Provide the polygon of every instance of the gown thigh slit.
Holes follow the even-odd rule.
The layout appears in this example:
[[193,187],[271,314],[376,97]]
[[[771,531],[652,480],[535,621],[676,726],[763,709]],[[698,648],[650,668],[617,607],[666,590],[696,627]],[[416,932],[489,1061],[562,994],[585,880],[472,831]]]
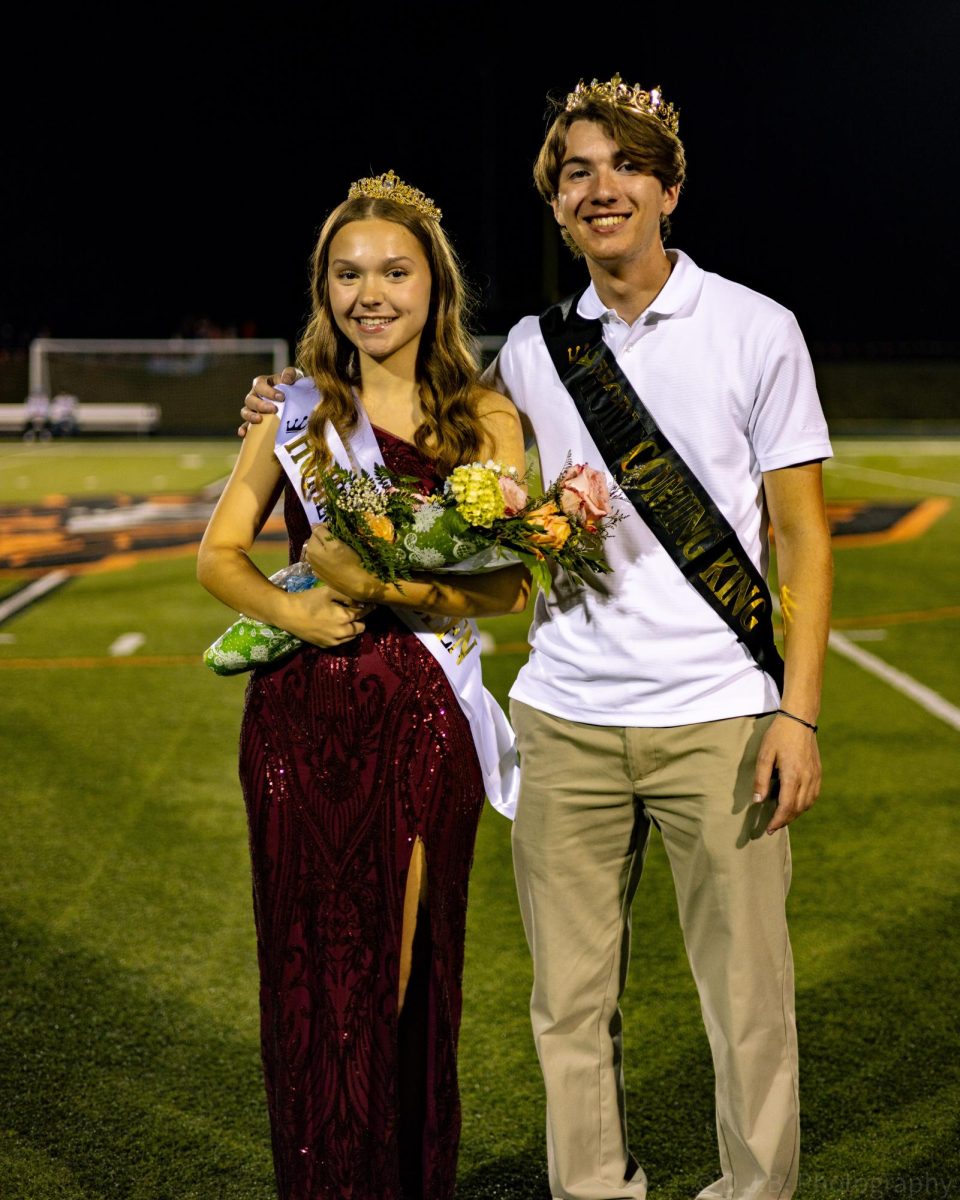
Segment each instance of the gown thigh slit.
[[[248,686],[240,744],[240,771],[248,817],[259,966],[262,1056],[280,1200],[453,1200],[460,1120],[456,1054],[460,1020],[467,886],[484,791],[470,729],[439,665],[391,609],[377,608],[368,616],[364,633],[343,648],[304,647],[280,664],[255,671]],[[423,841],[427,875],[425,903],[418,914],[403,1014],[397,1015],[404,900],[414,843]],[[430,462],[408,443],[377,430],[386,465],[432,489],[440,483]],[[286,488],[285,511],[293,561],[310,532],[297,496]]]

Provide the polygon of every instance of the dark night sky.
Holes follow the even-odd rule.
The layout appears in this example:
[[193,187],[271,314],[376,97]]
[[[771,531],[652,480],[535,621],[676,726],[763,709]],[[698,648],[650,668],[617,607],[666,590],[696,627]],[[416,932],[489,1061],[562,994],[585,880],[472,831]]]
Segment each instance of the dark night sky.
[[317,226],[355,177],[392,167],[441,203],[447,227],[485,301],[484,328],[497,331],[544,300],[544,243],[559,247],[560,289],[569,291],[580,278],[552,230],[530,180],[530,165],[544,131],[544,94],[569,90],[580,77],[622,75],[662,90],[679,108],[690,168],[672,239],[703,265],[766,292],[795,310],[811,341],[960,341],[955,327],[957,84],[960,5],[881,3],[733,7],[704,26],[684,6],[584,5],[577,20],[553,19],[539,40],[518,36],[504,13],[548,14],[548,5],[356,6],[332,18],[320,5],[263,4],[248,24],[226,5],[126,9],[137,24],[96,27],[88,14],[27,32],[3,69],[3,220],[0,229],[0,311],[7,341],[47,330],[65,336],[167,336],[191,313],[230,326],[252,321],[261,335],[295,338],[305,310],[307,261]]

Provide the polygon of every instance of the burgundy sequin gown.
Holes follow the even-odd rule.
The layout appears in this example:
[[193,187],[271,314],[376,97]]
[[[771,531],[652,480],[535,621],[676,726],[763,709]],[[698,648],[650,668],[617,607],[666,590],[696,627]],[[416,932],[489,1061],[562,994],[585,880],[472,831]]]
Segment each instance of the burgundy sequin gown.
[[[481,776],[469,728],[439,666],[390,609],[377,608],[359,639],[335,650],[306,647],[278,666],[256,672],[248,687],[241,737],[240,772],[248,811],[260,977],[262,1051],[279,1195],[285,1200],[444,1200],[453,1197],[460,1118],[456,1068],[468,877],[483,798]],[[398,972],[406,875],[416,837],[425,843],[428,919],[420,918],[403,1014],[397,1018]],[[438,483],[432,464],[407,442],[376,431],[387,465],[432,490]],[[310,527],[289,484],[285,504],[292,561],[298,558]]]

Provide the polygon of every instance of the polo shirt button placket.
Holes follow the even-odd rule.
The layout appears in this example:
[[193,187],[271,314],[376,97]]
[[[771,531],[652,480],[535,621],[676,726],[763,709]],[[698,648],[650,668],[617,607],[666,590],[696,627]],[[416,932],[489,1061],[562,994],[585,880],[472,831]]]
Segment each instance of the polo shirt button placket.
[[647,333],[651,332],[655,325],[655,322],[644,319],[641,323],[631,329],[622,351],[623,354],[629,353],[636,347]]

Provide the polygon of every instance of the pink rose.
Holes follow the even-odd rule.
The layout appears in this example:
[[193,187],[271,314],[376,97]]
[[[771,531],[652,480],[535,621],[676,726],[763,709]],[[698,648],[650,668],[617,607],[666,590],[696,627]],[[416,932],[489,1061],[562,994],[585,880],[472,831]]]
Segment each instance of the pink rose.
[[500,476],[498,482],[505,505],[505,515],[509,517],[517,514],[527,504],[527,491],[510,476]]
[[600,519],[609,515],[611,510],[610,497],[604,473],[584,464],[576,464],[568,468],[560,478],[560,504],[563,512],[590,532],[596,532]]

